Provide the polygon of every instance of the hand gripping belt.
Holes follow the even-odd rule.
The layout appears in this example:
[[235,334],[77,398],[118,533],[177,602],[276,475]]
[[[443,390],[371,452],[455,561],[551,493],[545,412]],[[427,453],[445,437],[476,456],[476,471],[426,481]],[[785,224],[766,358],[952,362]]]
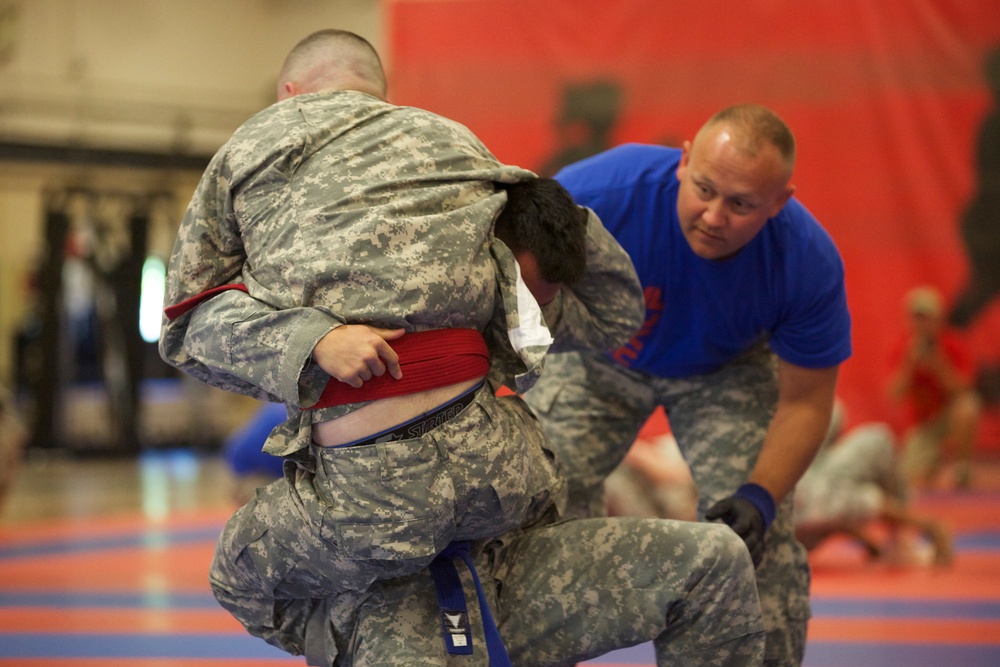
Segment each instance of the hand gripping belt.
[[[389,343],[398,356],[403,376],[398,381],[387,373],[367,380],[358,389],[331,377],[318,401],[307,409],[315,409],[405,395],[458,383],[484,376],[489,372],[490,356],[481,332],[473,329],[440,329],[405,334]],[[233,289],[248,292],[244,284],[229,284],[210,289],[165,309],[166,316],[171,320],[176,319],[217,294]]]

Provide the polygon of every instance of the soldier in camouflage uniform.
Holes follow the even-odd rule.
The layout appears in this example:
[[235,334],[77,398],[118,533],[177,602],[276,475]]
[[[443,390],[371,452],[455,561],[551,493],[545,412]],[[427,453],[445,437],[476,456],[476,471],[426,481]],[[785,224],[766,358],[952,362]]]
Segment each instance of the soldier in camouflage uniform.
[[[920,547],[924,538],[928,539],[929,561],[942,565],[949,563],[953,555],[950,536],[942,524],[930,517],[923,516],[911,507],[906,482],[896,457],[897,447],[890,425],[880,422],[862,423],[843,434],[843,409],[838,403],[826,442],[796,486],[793,516],[797,537],[810,551],[831,536],[847,535],[859,540],[873,558],[885,558],[900,564],[923,561]],[[888,528],[887,539],[877,539],[867,531],[876,523]]]
[[727,522],[743,538],[754,558],[767,637],[765,665],[799,665],[803,657],[809,606],[809,572],[805,549],[795,540],[791,517],[792,489],[823,440],[830,416],[839,364],[850,356],[850,318],[847,310],[842,261],[831,239],[811,214],[793,197],[794,140],[786,125],[769,109],[745,104],[718,112],[682,149],[626,144],[566,167],[555,176],[580,204],[593,209],[630,255],[645,289],[647,320],[627,345],[613,353],[577,352],[549,355],[543,376],[525,398],[541,420],[569,478],[570,513],[595,517],[605,512],[602,482],[621,461],[655,407],[662,405],[697,487],[699,517]]
[[[254,634],[315,664],[448,664],[438,614],[421,608],[436,595],[424,567],[453,540],[477,540],[471,551],[485,586],[511,654],[529,656],[517,664],[557,664],[656,637],[664,655],[691,655],[691,663],[753,665],[760,650],[759,608],[749,563],[737,540],[715,527],[662,523],[557,523],[564,504],[563,486],[539,425],[518,396],[496,397],[501,384],[522,392],[534,383],[552,338],[564,349],[609,349],[624,342],[642,320],[641,294],[630,260],[591,212],[585,222],[586,274],[571,288],[558,289],[541,309],[529,291],[546,284],[517,263],[510,249],[493,235],[493,224],[507,197],[500,185],[534,179],[530,172],[502,165],[464,127],[423,111],[387,104],[379,59],[366,41],[343,31],[323,31],[303,40],[289,55],[279,81],[279,101],[244,124],[211,161],[181,224],[168,275],[167,314],[159,350],[166,361],[215,386],[287,404],[290,418],[271,433],[265,451],[286,457],[285,476],[264,488],[228,522],[217,547],[210,578],[216,597]],[[412,335],[458,330],[481,332],[489,353],[488,373],[426,391],[313,407],[342,382],[361,392],[381,380],[402,384],[421,374],[393,351]],[[465,407],[425,433],[391,441],[395,425],[457,398]],[[445,373],[452,362],[447,348],[426,374]],[[546,628],[560,638],[547,646],[530,644]],[[485,664],[481,650],[461,664]]]

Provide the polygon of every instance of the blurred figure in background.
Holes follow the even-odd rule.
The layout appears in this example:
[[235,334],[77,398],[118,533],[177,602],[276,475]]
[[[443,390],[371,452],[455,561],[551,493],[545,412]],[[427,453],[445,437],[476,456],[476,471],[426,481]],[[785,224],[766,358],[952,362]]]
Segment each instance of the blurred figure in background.
[[227,437],[223,445],[223,454],[233,482],[232,497],[237,505],[242,505],[248,502],[254,497],[256,489],[282,477],[283,458],[269,454],[262,449],[272,430],[287,419],[286,408],[282,403],[267,402],[260,405],[248,422]]
[[810,551],[832,536],[849,536],[861,542],[871,558],[898,565],[949,564],[953,557],[950,536],[942,523],[914,512],[908,498],[907,486],[896,457],[896,443],[890,426],[881,422],[863,423],[843,433],[844,413],[842,403],[837,402],[826,442],[796,487],[793,517],[797,537]]
[[967,488],[971,482],[971,458],[981,410],[981,401],[972,384],[973,362],[958,334],[948,328],[941,294],[933,287],[921,286],[909,291],[904,300],[908,330],[894,349],[891,359],[893,369],[889,384],[890,397],[904,406],[908,427],[904,437],[903,472],[915,489],[932,485],[941,469],[945,444],[952,444],[956,453],[954,483],[959,488]]
[[[844,433],[845,413],[842,403],[837,401],[825,441],[816,457],[795,487],[793,518],[796,538],[810,551],[834,536],[847,536],[860,542],[872,559],[894,565],[946,565],[952,561],[953,554],[950,535],[943,524],[913,510],[896,453],[896,442],[890,426],[881,422],[863,423]],[[672,435],[666,434],[638,439],[621,464],[605,481],[605,495],[609,514],[695,520],[697,509],[697,491],[689,470]]]
[[633,516],[667,518],[689,521],[697,521],[697,490],[689,468],[672,433],[668,432],[653,436],[637,438],[620,465],[605,479],[604,488],[608,516]]
[[0,509],[2,509],[5,501],[15,481],[17,472],[20,466],[27,438],[27,431],[16,409],[12,395],[4,388],[0,386]]

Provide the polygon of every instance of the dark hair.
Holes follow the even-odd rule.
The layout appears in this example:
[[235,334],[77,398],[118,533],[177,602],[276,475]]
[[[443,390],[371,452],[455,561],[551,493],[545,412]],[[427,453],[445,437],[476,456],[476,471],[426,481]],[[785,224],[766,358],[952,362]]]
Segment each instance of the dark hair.
[[576,205],[569,193],[553,178],[538,178],[513,184],[498,183],[498,187],[506,191],[508,199],[495,224],[495,235],[515,253],[527,251],[535,255],[542,278],[549,282],[571,285],[581,279],[586,270],[586,252],[585,241],[588,214],[586,210]]

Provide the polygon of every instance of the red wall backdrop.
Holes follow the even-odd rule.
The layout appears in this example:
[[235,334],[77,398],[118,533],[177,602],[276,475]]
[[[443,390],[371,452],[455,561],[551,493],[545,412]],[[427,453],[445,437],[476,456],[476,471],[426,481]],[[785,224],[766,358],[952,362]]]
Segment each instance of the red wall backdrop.
[[[785,118],[797,136],[799,157],[794,179],[798,196],[832,234],[846,262],[855,354],[842,370],[840,388],[851,423],[882,419],[898,424],[899,413],[884,397],[889,352],[902,329],[901,297],[920,282],[937,286],[953,303],[974,274],[1000,277],[1000,203],[981,206],[978,215],[965,214],[970,200],[1000,186],[1000,170],[984,175],[976,162],[1000,161],[1000,146],[989,142],[990,119],[1000,111],[986,76],[987,58],[1000,48],[1000,7],[995,0],[707,0],[691,3],[655,0],[385,0],[390,94],[393,102],[421,107],[460,121],[472,129],[501,160],[546,173],[566,160],[626,141],[674,144],[691,137],[708,115],[728,104],[749,101],[768,105]],[[995,294],[963,329],[973,350],[991,407],[980,433],[981,451],[1000,453],[1000,294]],[[977,265],[971,257],[963,229],[976,237]]]

